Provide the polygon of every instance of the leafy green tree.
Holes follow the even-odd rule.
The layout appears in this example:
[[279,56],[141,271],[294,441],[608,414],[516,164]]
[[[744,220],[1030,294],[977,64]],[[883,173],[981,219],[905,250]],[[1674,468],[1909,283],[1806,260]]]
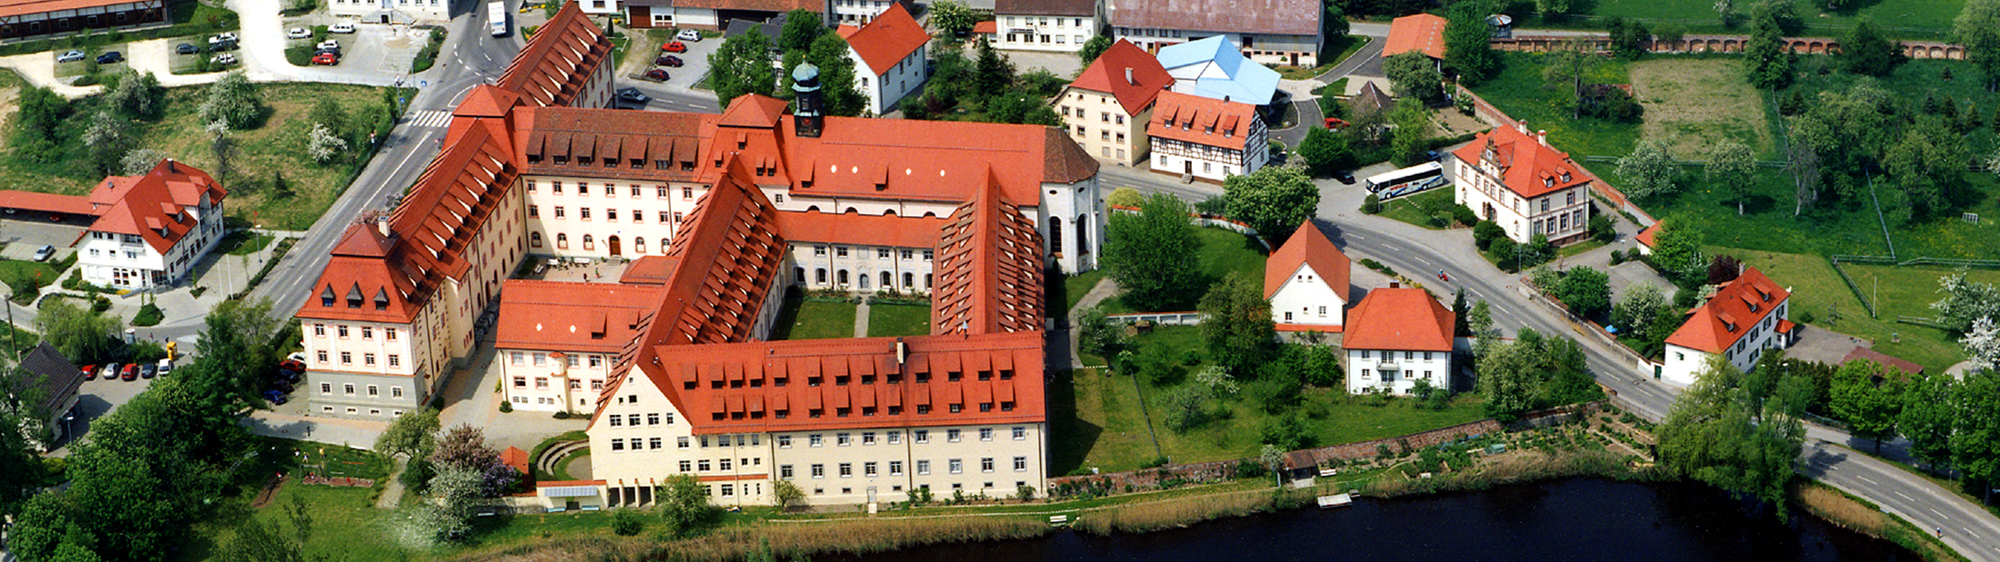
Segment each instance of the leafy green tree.
[[1921,115],[1900,141],[1890,148],[1881,161],[1890,181],[1902,190],[1902,194],[1912,205],[1905,214],[1916,217],[1936,216],[1947,208],[1954,192],[1963,183],[1964,169],[1971,158],[1962,135],[1957,135],[1943,117],[1932,115]]
[[1842,365],[1832,381],[1830,410],[1848,424],[1856,436],[1874,440],[1878,453],[1883,437],[1895,435],[1900,405],[1899,389],[1893,381],[1881,380],[1886,374],[1879,363],[1857,359]]
[[1740,217],[1744,212],[1744,202],[1749,197],[1756,164],[1754,151],[1746,144],[1734,139],[1721,142],[1711,150],[1710,159],[1705,168],[1707,178],[1711,185],[1731,193],[1736,202],[1737,211]]
[[1082,67],[1088,67],[1110,47],[1115,43],[1108,35],[1094,35],[1083,44],[1078,53]]
[[[1774,506],[1780,519],[1787,518],[1786,489],[1795,474],[1791,466],[1801,452],[1805,431],[1798,412],[1754,408],[1749,392],[1740,387],[1744,375],[1716,356],[1696,378],[1695,382],[1677,399],[1656,433],[1662,466],[1682,476],[1693,478],[1738,495],[1746,496]],[[1797,387],[1796,383],[1788,384],[1781,381],[1779,387]]]
[[1300,225],[1314,216],[1320,197],[1319,189],[1302,170],[1292,167],[1265,166],[1248,175],[1229,176],[1224,184],[1226,210],[1229,217],[1245,222],[1268,240],[1281,244]]
[[1678,219],[1666,219],[1661,221],[1655,234],[1655,242],[1652,262],[1676,284],[1684,288],[1697,286],[1706,282],[1706,270],[1711,260],[1699,249],[1703,242],[1700,231],[1682,225]]
[[45,423],[53,415],[41,406],[46,397],[41,376],[29,370],[5,367],[5,358],[0,356],[0,519],[19,513],[21,506],[41,483],[43,467],[35,446],[37,442],[46,443],[50,442],[50,432]]
[[785,511],[796,505],[800,505],[805,500],[805,493],[799,486],[789,480],[778,480],[773,486],[774,506],[781,511]]
[[1953,460],[1956,466],[1968,480],[1981,483],[1990,503],[1992,486],[2000,481],[2000,371],[1981,370],[1966,374],[1963,380],[1954,387],[1954,401],[1959,407],[1954,431],[1950,439]]
[[672,536],[680,538],[694,537],[705,533],[720,520],[722,510],[709,502],[704,486],[691,474],[676,474],[665,478],[659,489],[659,513],[667,525],[667,532]]
[[1460,82],[1469,85],[1476,85],[1497,73],[1501,66],[1500,58],[1490,45],[1491,32],[1484,20],[1486,15],[1474,5],[1463,4],[1448,16],[1448,22],[1443,33],[1445,45],[1445,65],[1457,73]]
[[1443,83],[1445,78],[1437,70],[1435,61],[1419,52],[1411,51],[1391,56],[1383,59],[1383,69],[1397,97],[1415,97],[1426,104],[1439,103],[1444,99]]
[[[1986,90],[1992,91],[2000,82],[2000,0],[1968,0],[1954,22],[1953,39],[1966,47],[1968,58],[1984,73]],[[2000,121],[1995,121],[1996,126],[2000,126]]]
[[1558,299],[1576,314],[1587,317],[1596,317],[1610,310],[1610,291],[1607,274],[1594,268],[1578,266],[1566,271],[1554,292]]
[[61,140],[58,134],[71,112],[69,100],[47,88],[29,86],[21,89],[16,104],[18,108],[12,120],[15,134],[13,145],[17,155],[31,163],[52,163],[68,158],[60,149]]
[[1107,198],[1106,205],[1136,208],[1140,206],[1144,200],[1144,196],[1134,188],[1126,187],[1122,187],[1114,190]]
[[1977,318],[1959,341],[1965,348],[1971,368],[1978,369],[1991,369],[2000,368],[2000,326],[1997,326],[1993,316]]
[[109,173],[117,171],[124,157],[136,142],[131,129],[130,121],[107,110],[95,113],[91,118],[88,126],[81,138],[88,151],[88,156],[93,168],[100,173]]
[[1201,243],[1190,220],[1187,204],[1171,194],[1157,193],[1147,197],[1138,213],[1112,212],[1107,225],[1102,264],[1108,273],[1124,289],[1126,302],[1139,310],[1183,310],[1197,299],[1203,282],[1197,258]]
[[853,60],[847,56],[848,43],[836,34],[829,33],[821,35],[812,42],[805,59],[819,68],[822,102],[827,115],[846,116],[858,116],[868,109],[866,97],[859,91],[856,80],[857,68]]
[[1781,30],[1774,14],[1767,11],[1756,15],[1754,31],[1745,47],[1745,65],[1750,83],[1757,88],[1765,90],[1781,90],[1791,83],[1791,59],[1784,49]]
[[1607,25],[1608,32],[1612,49],[1620,58],[1629,59],[1635,59],[1645,55],[1647,46],[1646,42],[1651,39],[1651,33],[1642,22],[1627,22],[1621,18],[1615,17]]
[[1478,386],[1486,401],[1487,414],[1503,422],[1510,422],[1536,406],[1539,391],[1546,380],[1547,373],[1542,369],[1537,347],[1538,336],[1532,329],[1522,328],[1515,343],[1495,345],[1477,357]]
[[924,98],[933,112],[942,112],[971,97],[971,85],[972,63],[964,55],[961,49],[932,49],[931,54],[931,64],[932,74],[925,86]]
[[1498,342],[1499,332],[1494,326],[1489,305],[1483,299],[1474,302],[1467,316],[1467,327],[1474,341],[1473,351],[1475,356],[1483,356]]
[[70,299],[52,299],[43,300],[38,315],[35,319],[36,330],[43,334],[44,340],[49,342],[66,357],[79,364],[96,364],[110,358],[111,351],[117,347],[116,334],[121,330],[122,324],[118,319],[112,318],[74,304]]
[[1644,283],[1635,283],[1627,286],[1612,310],[1612,322],[1623,333],[1640,330],[1652,324],[1653,320],[1667,304],[1664,293],[1657,287]]
[[1268,301],[1264,299],[1260,282],[1233,272],[1211,286],[1201,301],[1199,309],[1204,315],[1200,326],[1203,339],[1212,359],[1232,374],[1241,375],[1257,372],[1256,368],[1272,355],[1275,329]]
[[1391,139],[1392,159],[1402,165],[1410,165],[1423,161],[1425,152],[1430,150],[1433,130],[1431,124],[1429,111],[1414,98],[1402,98],[1398,100],[1396,109],[1390,114],[1390,120],[1396,128]]
[[1912,379],[1901,394],[1902,403],[1896,422],[1901,434],[1909,438],[1911,454],[1918,459],[1934,466],[1950,463],[1952,457],[1951,438],[1959,409],[1956,399],[1955,377],[1941,374],[1922,374]]
[[250,83],[242,70],[226,74],[207,88],[205,100],[198,108],[198,117],[205,123],[225,123],[232,130],[250,130],[256,128],[264,118],[265,108],[256,86]]
[[991,122],[1018,124],[1032,124],[1048,126],[1060,126],[1061,121],[1052,108],[1036,95],[1016,89],[1010,89],[994,93],[987,96],[985,108],[987,120]]
[[1675,180],[1678,173],[1678,166],[1668,152],[1666,142],[1660,139],[1649,138],[1638,142],[1632,153],[1618,160],[1615,173],[1626,184],[1621,191],[1636,199],[1646,199],[1669,195],[1679,190]]
[[929,21],[932,26],[937,28],[944,37],[955,37],[969,32],[976,25],[978,17],[967,4],[958,0],[937,0],[929,5]]
[[1572,113],[1572,119],[1580,119],[1582,115],[1582,95],[1585,90],[1587,76],[1604,61],[1594,51],[1594,47],[1579,40],[1570,40],[1544,55],[1542,73],[1544,89],[1559,91],[1557,99],[1568,105]]
[[1165,392],[1164,400],[1166,412],[1164,421],[1168,428],[1178,433],[1183,433],[1199,427],[1204,424],[1212,417],[1210,404],[1215,396],[1210,386],[1199,384],[1186,384]]
[[114,87],[110,88],[106,100],[109,106],[115,108],[126,116],[135,119],[156,120],[164,108],[164,90],[158,80],[150,71],[142,74],[128,68],[121,73]]
[[1298,145],[1298,153],[1305,160],[1313,176],[1326,177],[1340,170],[1354,168],[1356,157],[1348,136],[1332,132],[1322,127],[1309,127],[1306,136]]
[[821,15],[810,10],[796,9],[786,13],[785,22],[780,33],[778,47],[785,52],[809,50],[818,38],[825,34],[826,30]]
[[[709,55],[710,76],[709,85],[716,95],[719,104],[725,107],[737,97],[750,94],[774,95],[777,82],[770,64],[770,40],[761,33],[746,33],[727,38],[717,50]],[[828,83],[823,74],[822,84]]]
[[1898,43],[1884,36],[1870,17],[1863,17],[1842,41],[1839,56],[1843,67],[1850,73],[1881,77],[1888,75],[1905,60]]

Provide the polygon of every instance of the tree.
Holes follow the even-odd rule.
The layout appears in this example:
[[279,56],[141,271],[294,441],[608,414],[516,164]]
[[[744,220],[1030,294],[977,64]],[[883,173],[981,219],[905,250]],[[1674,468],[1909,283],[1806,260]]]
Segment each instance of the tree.
[[397,417],[383,433],[379,435],[374,447],[375,451],[388,455],[405,455],[411,458],[427,457],[436,447],[436,435],[440,428],[439,412],[435,409],[426,407]]
[[1817,151],[1810,145],[1802,143],[1794,143],[1787,146],[1786,152],[1787,160],[1786,164],[1787,170],[1794,179],[1795,208],[1794,214],[1795,218],[1802,213],[1803,209],[1816,203],[1819,197],[1820,179],[1820,169]]
[[1705,168],[1708,180],[1712,186],[1719,187],[1732,194],[1735,200],[1739,216],[1744,213],[1744,201],[1748,198],[1756,164],[1754,152],[1748,145],[1740,141],[1732,139],[1721,142],[1711,150],[1710,159]]
[[[1718,356],[1712,358],[1690,387],[1681,394],[1656,432],[1661,465],[1670,471],[1708,483],[1733,494],[1747,496],[1772,505],[1781,519],[1787,517],[1786,488],[1795,474],[1792,465],[1800,453],[1805,433],[1797,412],[1752,407],[1759,400],[1741,387],[1743,375]],[[1779,387],[1797,387],[1780,381]]]
[[1636,199],[1645,199],[1669,195],[1678,190],[1675,180],[1677,165],[1669,154],[1665,140],[1649,138],[1639,142],[1632,153],[1618,160],[1615,172],[1626,185],[1623,190],[1628,195]]
[[1901,394],[1902,403],[1896,422],[1901,434],[1910,440],[1910,453],[1918,459],[1935,466],[1951,462],[1951,438],[1959,407],[1955,401],[1955,377],[1942,374],[1921,374],[1911,380]]
[[1454,316],[1454,337],[1470,337],[1471,333],[1468,316],[1470,306],[1464,288],[1460,287],[1455,292],[1454,301],[1451,309]]
[[18,109],[13,120],[15,133],[14,143],[17,153],[30,162],[41,163],[52,163],[68,157],[61,149],[58,130],[64,126],[64,121],[71,111],[69,100],[44,87],[23,87],[17,101]]
[[991,122],[1018,124],[1033,124],[1049,126],[1061,126],[1060,119],[1042,98],[1031,93],[1010,88],[1006,90],[988,94],[985,107],[987,120]]
[[218,120],[209,122],[203,130],[210,136],[208,145],[211,155],[215,162],[214,168],[210,170],[217,179],[229,177],[234,169],[232,164],[235,156],[235,146],[229,125],[224,121]]
[[[1094,35],[1083,44],[1078,53],[1082,67],[1088,67],[1110,47],[1114,44],[1112,39],[1105,35]],[[932,20],[935,21],[935,15]]]
[[1491,220],[1482,220],[1474,225],[1473,232],[1476,246],[1481,250],[1486,250],[1494,240],[1506,237],[1505,229]]
[[[1985,78],[1984,86],[1991,92],[2000,84],[2000,0],[1968,0],[1961,12],[1954,21],[1953,40],[1966,47],[1968,58],[1980,68]],[[2000,121],[1996,121],[1996,126],[2000,126]]]
[[857,88],[855,60],[846,56],[849,48],[845,40],[836,34],[828,33],[821,35],[811,43],[811,47],[804,59],[818,67],[821,87],[822,104],[827,115],[846,116],[858,116],[868,110],[866,96]]
[[231,130],[247,130],[255,128],[263,118],[264,109],[259,92],[240,70],[226,74],[207,88],[205,100],[198,108],[198,115],[203,123],[224,122]]
[[67,358],[79,364],[96,364],[110,358],[110,353],[117,345],[116,335],[122,327],[122,322],[74,304],[70,299],[47,299],[42,302],[39,313],[35,320],[36,330],[42,333],[44,340],[50,343]]
[[1487,414],[1503,422],[1510,422],[1534,408],[1537,396],[1547,374],[1541,369],[1535,344],[1523,343],[1536,336],[1534,330],[1522,328],[1516,343],[1493,345],[1486,351],[1478,355],[1476,362],[1479,389],[1486,400]]
[[1560,91],[1558,99],[1567,103],[1572,111],[1572,119],[1581,119],[1586,77],[1604,61],[1593,52],[1593,47],[1578,40],[1566,41],[1558,48],[1547,53],[1543,59],[1542,75],[1545,89]]
[[318,163],[325,164],[347,149],[347,141],[323,123],[314,123],[309,133],[308,138],[307,154]]
[[1628,59],[1635,59],[1643,55],[1646,51],[1646,42],[1651,39],[1651,34],[1641,21],[1627,22],[1618,17],[1614,17],[1607,25],[1607,28],[1612,50],[1621,58]]
[[1874,440],[1878,454],[1883,437],[1895,435],[1896,423],[1901,403],[1895,383],[1884,379],[1887,374],[1879,363],[1862,359],[1844,363],[1836,373],[1830,387],[1831,397],[1829,408],[1837,417],[1848,423],[1855,436]]
[[1938,313],[1938,321],[1954,333],[1966,333],[1972,328],[1975,321],[1981,318],[2000,318],[2000,288],[1992,284],[1967,281],[1967,271],[1962,269],[1952,274],[1940,278],[1938,293],[1944,293],[1943,297],[1931,304],[1931,308]]
[[1411,51],[1387,57],[1383,61],[1383,70],[1397,96],[1404,97],[1415,97],[1426,104],[1441,103],[1444,97],[1442,74],[1437,71],[1435,61],[1420,52]]
[[315,103],[310,112],[308,121],[314,123],[322,125],[340,137],[345,138],[351,136],[351,128],[355,125],[340,104],[329,97],[323,97]]
[[[709,55],[710,77],[709,83],[721,106],[726,107],[737,97],[750,94],[774,95],[777,81],[770,64],[770,40],[761,33],[746,33],[727,38],[715,52]],[[824,77],[821,84],[828,84]]]
[[1990,502],[1990,492],[1994,484],[2000,483],[2000,371],[1981,370],[1966,373],[1962,381],[1954,387],[1954,401],[1958,406],[1957,422],[1950,438],[1953,460],[1967,480],[1980,483]]
[[1483,299],[1474,302],[1468,314],[1467,326],[1474,341],[1473,351],[1475,356],[1483,356],[1495,345],[1500,334],[1498,330],[1494,327],[1489,305]]
[[1477,85],[1498,71],[1501,65],[1500,59],[1490,45],[1491,31],[1485,21],[1485,14],[1471,4],[1463,4],[1449,15],[1443,35],[1445,46],[1445,64],[1457,74],[1460,82],[1469,85]]
[[945,111],[970,97],[971,79],[971,63],[964,55],[962,49],[932,49],[931,54],[931,64],[932,74],[925,86],[924,99],[930,104],[933,111]]
[[[959,0],[938,0],[929,4],[929,23],[935,27],[946,37],[955,37],[969,32],[977,22],[977,17],[967,4]],[[1089,65],[1087,60],[1084,64]]]
[[658,511],[667,525],[667,534],[677,538],[686,538],[700,535],[705,532],[719,520],[722,509],[709,503],[706,488],[691,474],[677,474],[665,478],[660,488]]
[[978,43],[973,76],[973,82],[976,89],[974,94],[982,98],[1009,90],[1014,80],[1014,69],[1011,62],[992,48],[988,42],[982,39]]
[[[818,38],[824,34],[826,30],[820,14],[804,9],[796,9],[786,13],[785,22],[781,30],[778,45],[779,49],[787,52],[796,51],[804,51],[810,49]],[[935,23],[936,16],[934,11],[933,19]]]
[[773,486],[774,506],[781,511],[785,511],[804,502],[805,494],[801,488],[790,480],[778,480]]
[[1165,413],[1165,426],[1178,433],[1184,433],[1207,422],[1210,417],[1210,406],[1215,394],[1210,386],[1198,384],[1188,384],[1170,390],[1164,395]]
[[2000,328],[1996,328],[1996,324],[1993,317],[1987,316],[1976,319],[1960,341],[1967,351],[1972,369],[1993,369],[2000,368]]
[[1197,258],[1201,243],[1188,216],[1188,207],[1180,199],[1169,193],[1155,193],[1145,199],[1138,213],[1113,212],[1109,218],[1101,260],[1106,272],[1124,288],[1126,302],[1139,310],[1178,310],[1196,300],[1202,281]]
[[1391,155],[1393,160],[1402,165],[1412,165],[1425,159],[1425,152],[1431,149],[1432,131],[1429,111],[1415,99],[1403,98],[1398,100],[1396,109],[1390,114],[1390,121],[1396,126],[1391,141]]
[[1666,44],[1671,51],[1678,52],[1682,47],[1681,43],[1687,32],[1686,26],[1678,23],[1667,23],[1659,26],[1655,31],[1658,44]]
[[1789,85],[1791,80],[1791,59],[1787,54],[1783,45],[1782,33],[1775,15],[1767,10],[1756,15],[1755,28],[1745,47],[1745,65],[1750,83],[1757,88],[1767,90],[1779,90]]
[[1312,175],[1318,177],[1330,176],[1337,171],[1354,167],[1356,158],[1350,141],[1349,136],[1335,133],[1322,127],[1309,127],[1306,136],[1298,145],[1298,153],[1305,160]]
[[1839,55],[1843,68],[1851,73],[1880,77],[1887,76],[1905,60],[1897,43],[1883,36],[1871,18],[1864,16],[1842,41]]
[[1947,209],[1954,191],[1963,181],[1963,171],[1970,158],[1963,136],[1956,134],[1944,118],[1936,115],[1919,115],[1914,126],[1883,155],[1882,162],[1890,182],[1901,189],[1901,194],[1912,205],[1902,213],[1914,217],[1933,216]]
[[121,175],[142,175],[148,172],[162,160],[170,156],[165,152],[149,148],[139,148],[126,152],[119,165]]
[[1230,217],[1245,222],[1268,240],[1281,244],[1301,224],[1313,217],[1320,199],[1319,189],[1301,169],[1293,167],[1265,166],[1248,175],[1232,175],[1224,181],[1225,207]]
[[23,502],[27,501],[42,483],[43,467],[35,444],[49,442],[49,428],[44,427],[52,413],[41,407],[45,398],[42,377],[26,369],[4,368],[4,358],[0,358],[0,519],[19,513]]
[[90,123],[81,138],[89,153],[89,158],[96,170],[105,173],[116,171],[135,140],[131,134],[129,121],[119,117],[108,111],[100,111],[92,116]]
[[1106,201],[1107,205],[1133,208],[1137,208],[1144,202],[1144,196],[1134,188],[1128,187],[1123,187],[1115,189],[1107,198]]
[[1608,285],[1608,274],[1592,268],[1579,266],[1566,270],[1554,292],[1558,299],[1573,312],[1581,316],[1595,317],[1610,310],[1610,289]]
[[1271,355],[1276,332],[1268,301],[1264,299],[1261,284],[1238,273],[1233,272],[1208,288],[1208,293],[1201,299],[1199,310],[1204,314],[1200,332],[1212,359],[1232,374],[1241,376],[1251,373]]
[[1636,283],[1627,286],[1619,300],[1612,310],[1612,320],[1622,333],[1629,333],[1650,326],[1656,317],[1667,304],[1664,294],[1658,287],[1644,283]]
[[438,471],[439,477],[432,480],[434,484],[447,473],[459,471],[470,473],[477,477],[478,488],[472,493],[481,498],[497,497],[513,485],[518,473],[500,460],[500,452],[486,444],[482,430],[468,425],[461,425],[450,429],[438,443],[436,449],[429,458]]
[[164,106],[164,90],[155,76],[150,71],[142,74],[128,68],[121,73],[115,87],[111,89],[106,99],[110,107],[116,108],[126,116],[135,119],[156,119]]

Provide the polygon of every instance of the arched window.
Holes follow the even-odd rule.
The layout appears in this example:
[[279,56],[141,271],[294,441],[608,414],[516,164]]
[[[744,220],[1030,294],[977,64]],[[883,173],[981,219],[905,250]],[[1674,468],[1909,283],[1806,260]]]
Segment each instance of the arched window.
[[1086,215],[1079,215],[1072,224],[1076,232],[1075,238],[1078,248],[1078,255],[1089,255],[1088,230],[1085,226],[1086,222]]
[[593,236],[589,234],[585,234],[582,238],[583,250],[594,250],[594,243]]
[[886,289],[893,288],[893,284],[892,282],[893,278],[891,272],[880,272],[880,287]]
[[839,285],[844,286],[849,284],[849,270],[842,269],[837,271],[836,276],[836,284]]
[[646,252],[646,243],[644,238],[635,236],[633,239],[634,249],[635,253],[639,253],[642,254]]
[[815,273],[815,284],[820,285],[825,285],[827,282],[827,270],[823,268],[816,268]]
[[558,249],[566,249],[568,243],[566,233],[558,233],[556,239],[556,244]]
[[1059,217],[1049,217],[1048,231],[1049,235],[1048,240],[1048,247],[1051,252],[1060,256],[1063,247],[1062,234],[1062,223]]
[[902,286],[905,288],[914,288],[914,278],[913,273],[905,272],[902,276]]
[[532,247],[539,248],[543,246],[543,240],[541,234],[538,232],[531,232],[529,239]]
[[899,215],[894,209],[886,209],[884,212],[884,216],[894,217]]

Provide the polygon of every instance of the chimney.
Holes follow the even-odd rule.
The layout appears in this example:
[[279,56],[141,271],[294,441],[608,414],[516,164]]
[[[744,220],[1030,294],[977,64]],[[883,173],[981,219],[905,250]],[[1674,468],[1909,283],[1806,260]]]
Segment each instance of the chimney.
[[1525,134],[1529,132],[1526,120],[1521,120],[1516,123],[1516,129],[1520,132]]
[[908,348],[902,337],[898,337],[895,341],[896,353],[898,365],[906,364],[908,355]]
[[166,161],[169,173],[179,173],[177,169],[176,162],[172,158],[168,158]]
[[1133,70],[1131,67],[1127,67],[1124,69],[1125,79],[1129,85],[1137,85],[1133,75]]
[[385,216],[383,217],[378,217],[376,220],[378,230],[382,236],[387,237],[392,236],[390,228],[389,218]]
[[1537,140],[1540,144],[1544,146],[1548,146],[1546,139],[1546,130],[1537,130],[1535,134]]

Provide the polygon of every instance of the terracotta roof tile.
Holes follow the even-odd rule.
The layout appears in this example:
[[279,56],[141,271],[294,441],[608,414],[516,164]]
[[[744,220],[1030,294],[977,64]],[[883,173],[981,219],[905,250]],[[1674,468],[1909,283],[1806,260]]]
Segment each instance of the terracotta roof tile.
[[1074,183],[1088,179],[1096,175],[1100,164],[1079,145],[1059,128],[1044,127],[1043,171],[1042,181],[1057,183]]
[[698,8],[737,11],[756,11],[780,13],[800,9],[823,14],[826,10],[826,3],[812,0],[676,0],[673,5],[678,8]]
[[1841,359],[1842,364],[1859,360],[1865,360],[1889,367],[1910,375],[1919,375],[1925,370],[1921,365],[1899,358],[1881,353],[1865,347],[1857,346]]
[[1666,343],[1710,353],[1722,353],[1733,346],[1756,325],[1788,299],[1790,293],[1777,285],[1754,267],[1745,267],[1737,279],[1721,285],[1711,299],[1693,311],[1681,327],[1667,338]]
[[1414,14],[1393,19],[1387,39],[1384,45],[1382,56],[1386,57],[1413,51],[1422,53],[1434,59],[1443,59],[1445,55],[1445,47],[1442,35],[1448,23],[1448,19],[1432,14]]
[[1152,105],[1158,95],[1174,83],[1174,79],[1157,60],[1154,56],[1126,40],[1120,39],[1083,70],[1071,84],[1074,88],[1111,94],[1117,100],[1128,116],[1136,116]]
[[1264,293],[1267,299],[1273,296],[1299,269],[1301,265],[1309,266],[1328,286],[1333,288],[1344,304],[1348,299],[1348,289],[1351,276],[1351,260],[1333,244],[1318,227],[1308,218],[1278,250],[1272,253],[1265,267]]
[[779,212],[778,217],[779,230],[788,241],[907,248],[931,248],[937,243],[939,232],[947,222],[944,218],[862,215],[857,213],[835,214],[812,211],[808,212]]
[[11,190],[0,190],[0,208],[38,212],[50,212],[77,215],[92,215],[96,213],[88,197],[82,196]]
[[1348,349],[1435,351],[1452,351],[1455,316],[1425,290],[1414,288],[1384,288],[1370,291],[1349,313],[1342,345]]
[[932,334],[975,334],[1042,330],[1043,318],[1041,239],[1035,225],[1014,206],[1002,198],[999,190],[991,181],[978,192],[977,197],[956,209],[937,242],[932,299]]
[[160,162],[144,175],[106,177],[87,198],[98,216],[88,229],[92,231],[137,235],[156,251],[163,254],[187,234],[199,226],[198,209],[203,197],[219,203],[226,195],[226,191],[206,173],[196,168],[167,159]]
[[21,16],[53,12],[82,10],[87,11],[91,8],[100,8],[129,3],[131,0],[8,0],[0,3],[0,17],[17,18]]
[[877,76],[885,74],[910,55],[926,45],[930,39],[928,32],[913,18],[900,2],[892,2],[887,10],[851,34],[842,36],[865,64],[868,70]]
[[1260,123],[1256,113],[1256,106],[1169,91],[1160,93],[1151,119],[1146,126],[1148,136],[1235,150],[1245,150],[1252,128]]
[[520,95],[532,105],[551,106],[566,106],[609,56],[613,47],[608,37],[580,9],[575,1],[566,1],[558,12],[534,34],[502,75],[497,84],[500,88]]
[[1587,184],[1592,176],[1582,172],[1568,154],[1545,144],[1520,129],[1527,127],[1524,122],[1514,127],[1497,127],[1478,135],[1474,140],[1453,152],[1455,158],[1476,166],[1481,164],[1488,146],[1492,149],[1495,162],[1501,172],[1501,180],[1507,189],[1524,198],[1533,198],[1553,192]]
[[561,282],[510,279],[501,282],[499,319],[494,344],[498,349],[528,349],[617,353],[643,332],[652,320],[665,290],[658,285],[634,285],[599,283]]
[[1140,0],[1132,2],[1119,2],[1107,8],[1110,25],[1121,27],[1152,28],[1221,32],[1233,34],[1249,33],[1317,36],[1325,9],[1316,0]]

